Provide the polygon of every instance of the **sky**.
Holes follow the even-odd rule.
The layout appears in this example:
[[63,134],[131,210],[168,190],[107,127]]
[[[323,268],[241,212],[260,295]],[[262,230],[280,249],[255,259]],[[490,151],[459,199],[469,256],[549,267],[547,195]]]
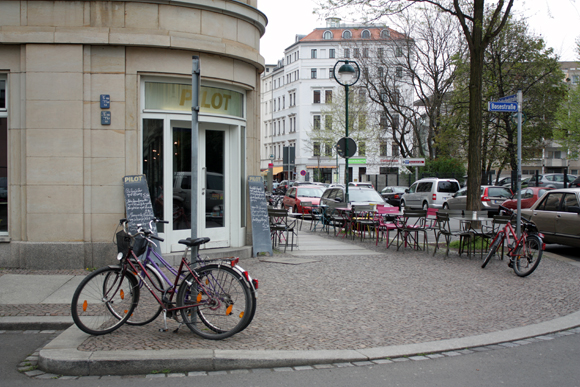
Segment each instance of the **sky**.
[[[580,0],[515,0],[514,10],[528,18],[528,23],[532,32],[543,37],[548,45],[553,48],[555,53],[559,55],[561,61],[575,61],[580,59],[575,49],[575,42],[580,36]],[[307,34],[316,28],[323,27],[326,21],[314,14],[315,3],[311,0],[258,0],[258,8],[268,16],[268,23],[265,34],[261,40],[261,53],[267,64],[276,64],[278,60],[283,58],[284,49],[294,43],[296,34]],[[350,21],[356,21],[353,17]]]

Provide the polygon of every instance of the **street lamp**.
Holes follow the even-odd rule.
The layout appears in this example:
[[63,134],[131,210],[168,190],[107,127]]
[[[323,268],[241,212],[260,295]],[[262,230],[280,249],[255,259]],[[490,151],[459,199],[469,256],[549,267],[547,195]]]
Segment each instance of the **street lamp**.
[[[333,69],[333,76],[336,81],[345,88],[345,137],[348,138],[349,132],[348,104],[349,98],[349,87],[355,84],[359,80],[360,74],[360,67],[355,61],[339,60],[336,63]],[[345,154],[345,203],[349,204],[349,192],[348,187],[349,179],[348,170],[349,166],[348,145],[348,141],[346,141]],[[357,68],[353,67],[353,63]],[[336,70],[340,63],[338,70]]]

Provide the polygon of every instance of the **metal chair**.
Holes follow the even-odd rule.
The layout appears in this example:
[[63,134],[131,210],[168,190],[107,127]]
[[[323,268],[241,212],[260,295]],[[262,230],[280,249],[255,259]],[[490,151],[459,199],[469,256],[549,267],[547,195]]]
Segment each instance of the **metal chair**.
[[293,234],[292,235],[291,251],[293,251],[294,241],[294,236],[298,237],[295,228],[297,220],[289,221],[288,216],[288,210],[272,209],[268,209],[268,213],[270,221],[270,230],[273,246],[279,245],[283,237],[285,241],[284,253],[288,246],[289,238],[289,234]]

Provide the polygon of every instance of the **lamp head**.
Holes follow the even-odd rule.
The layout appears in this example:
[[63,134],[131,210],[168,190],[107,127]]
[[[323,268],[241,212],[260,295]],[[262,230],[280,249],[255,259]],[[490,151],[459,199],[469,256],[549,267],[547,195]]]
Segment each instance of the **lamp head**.
[[346,61],[344,64],[342,64],[338,70],[338,75],[342,83],[348,85],[349,85],[355,82],[352,81],[356,79],[356,72],[355,68]]

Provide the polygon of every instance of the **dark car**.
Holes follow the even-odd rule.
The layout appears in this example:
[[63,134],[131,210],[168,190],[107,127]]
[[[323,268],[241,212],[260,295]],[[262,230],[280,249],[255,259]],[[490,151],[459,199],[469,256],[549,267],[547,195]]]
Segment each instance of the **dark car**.
[[400,207],[401,198],[407,188],[408,187],[396,186],[388,186],[382,189],[380,195],[384,198],[386,202],[393,206]]
[[580,247],[580,188],[567,188],[550,190],[530,208],[522,210],[522,216],[532,221],[544,236],[544,243],[557,243],[576,247]]
[[[385,201],[379,193],[373,189],[365,187],[349,187],[349,205],[362,205],[375,204],[386,205]],[[326,205],[330,202],[337,203],[345,203],[345,188],[341,187],[335,187],[333,188],[329,188],[325,190],[320,200],[320,205]]]
[[575,180],[571,182],[569,187],[572,188],[576,188],[580,187],[580,176],[575,179]]

